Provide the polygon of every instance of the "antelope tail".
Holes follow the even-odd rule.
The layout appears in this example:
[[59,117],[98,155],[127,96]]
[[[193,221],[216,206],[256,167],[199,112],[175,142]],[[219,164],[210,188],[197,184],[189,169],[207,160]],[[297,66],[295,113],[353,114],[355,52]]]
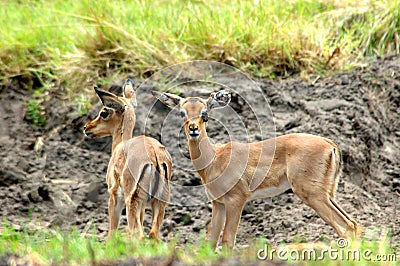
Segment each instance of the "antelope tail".
[[335,195],[337,188],[340,176],[342,172],[343,167],[343,163],[341,151],[337,145],[334,145],[333,150],[332,148],[331,162],[333,165],[334,169],[334,173],[332,186],[331,191],[331,197],[334,201],[335,198]]
[[149,193],[149,200],[153,199],[154,198],[160,199],[161,194],[162,195],[165,188],[165,183],[168,182],[168,172],[167,165],[164,163],[160,163],[159,160],[158,156],[155,152],[154,155],[155,160],[156,158],[154,172],[152,172],[152,177],[150,182]]

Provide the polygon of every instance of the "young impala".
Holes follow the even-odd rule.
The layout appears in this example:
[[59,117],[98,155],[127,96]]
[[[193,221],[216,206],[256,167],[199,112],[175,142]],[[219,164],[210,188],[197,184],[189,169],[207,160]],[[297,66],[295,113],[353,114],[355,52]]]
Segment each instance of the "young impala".
[[215,249],[223,227],[222,243],[229,249],[233,248],[242,210],[246,202],[253,199],[277,195],[291,188],[296,195],[305,203],[316,211],[321,218],[335,229],[339,236],[343,237],[356,236],[357,224],[335,201],[335,193],[342,166],[340,149],[332,140],[308,134],[289,134],[258,142],[246,143],[230,142],[226,144],[213,144],[207,136],[206,127],[208,119],[208,111],[226,106],[230,101],[230,92],[222,90],[216,93],[212,93],[208,99],[204,99],[197,97],[182,98],[176,95],[154,91],[153,95],[170,108],[178,106],[181,114],[184,118],[184,127],[187,138],[191,160],[199,175],[205,187],[208,198],[212,201],[212,218],[207,233],[207,238]]
[[110,197],[108,203],[109,221],[110,225],[108,237],[118,228],[121,212],[126,205],[128,226],[131,234],[138,233],[140,238],[143,238],[143,222],[146,205],[150,205],[152,210],[152,226],[149,236],[157,241],[160,226],[164,216],[165,208],[169,199],[169,184],[172,166],[170,155],[163,145],[153,138],[144,136],[132,137],[132,133],[135,123],[136,92],[132,83],[128,78],[123,87],[124,97],[119,97],[109,92],[94,88],[103,105],[97,117],[84,126],[84,132],[87,137],[94,138],[112,136],[112,152],[107,171],[106,180]]

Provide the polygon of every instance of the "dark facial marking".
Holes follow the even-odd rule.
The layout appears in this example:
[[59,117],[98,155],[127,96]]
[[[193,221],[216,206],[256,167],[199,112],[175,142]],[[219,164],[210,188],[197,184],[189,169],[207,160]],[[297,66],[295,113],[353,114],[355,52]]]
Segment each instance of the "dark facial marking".
[[104,109],[99,113],[101,114],[99,114],[102,119],[107,119],[109,116],[110,115],[109,110],[105,109]]
[[207,122],[208,120],[208,115],[207,111],[203,110],[200,115],[204,122]]

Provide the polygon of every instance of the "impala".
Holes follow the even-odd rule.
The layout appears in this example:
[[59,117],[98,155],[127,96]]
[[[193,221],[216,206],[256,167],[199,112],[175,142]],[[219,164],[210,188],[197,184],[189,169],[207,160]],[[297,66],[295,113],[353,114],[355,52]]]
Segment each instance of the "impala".
[[146,206],[150,205],[152,210],[152,224],[149,236],[158,241],[159,229],[164,216],[164,212],[169,198],[169,185],[172,167],[171,158],[167,150],[155,139],[144,136],[132,137],[132,133],[135,123],[136,92],[131,80],[127,79],[123,87],[123,98],[109,92],[94,88],[103,105],[97,117],[84,125],[84,132],[87,137],[94,138],[112,136],[112,154],[108,166],[106,180],[110,197],[108,202],[109,224],[108,239],[118,227],[122,209],[126,206],[127,219],[129,230],[132,235],[137,233],[140,238],[144,238],[143,227],[144,214]]
[[242,210],[247,201],[259,198],[275,196],[291,188],[296,195],[306,204],[315,210],[322,219],[334,228],[340,237],[356,236],[357,224],[335,201],[335,194],[342,167],[341,153],[338,145],[329,139],[309,134],[289,134],[257,142],[249,143],[229,142],[225,144],[213,144],[207,136],[206,127],[210,110],[224,107],[229,104],[231,98],[230,91],[223,90],[211,94],[209,98],[191,97],[183,98],[173,94],[153,91],[153,95],[170,108],[178,107],[184,119],[184,129],[187,137],[190,157],[195,168],[200,176],[208,197],[212,203],[212,218],[206,236],[211,245],[215,248],[218,243],[223,226],[222,244],[229,249],[233,248]]

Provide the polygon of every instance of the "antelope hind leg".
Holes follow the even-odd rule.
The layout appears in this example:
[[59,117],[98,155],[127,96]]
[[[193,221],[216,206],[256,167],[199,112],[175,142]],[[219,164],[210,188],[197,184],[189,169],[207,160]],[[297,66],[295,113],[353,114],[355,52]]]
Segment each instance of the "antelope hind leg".
[[132,193],[134,194],[128,199],[128,203],[126,204],[127,212],[127,217],[130,234],[133,236],[137,234],[139,236],[139,240],[144,238],[143,230],[141,222],[141,218],[143,205],[141,200],[136,193]]
[[327,223],[334,228],[337,233],[340,237],[351,238],[355,238],[357,230],[357,223],[353,219],[349,218],[348,214],[343,211],[335,202],[325,195],[320,197],[314,198],[305,202],[309,206],[314,209],[321,218]]
[[157,199],[153,199],[155,200],[151,203],[152,209],[152,225],[151,230],[148,236],[158,242],[159,238],[159,232],[164,216],[165,211],[166,203],[163,202]]

